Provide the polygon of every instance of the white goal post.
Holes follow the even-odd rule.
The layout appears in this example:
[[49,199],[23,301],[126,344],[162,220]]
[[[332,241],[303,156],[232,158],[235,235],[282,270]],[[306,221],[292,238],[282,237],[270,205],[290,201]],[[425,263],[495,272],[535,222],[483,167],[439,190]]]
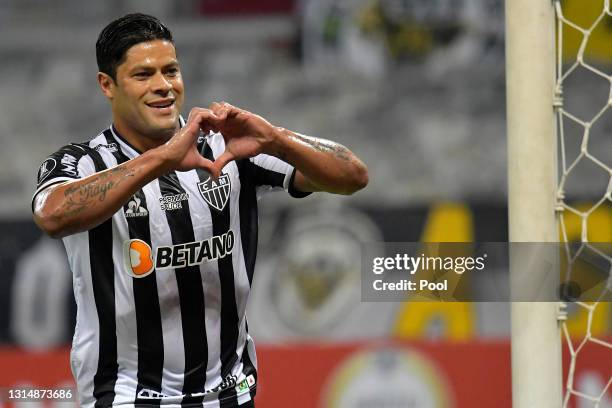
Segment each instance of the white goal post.
[[[558,235],[555,217],[556,191],[556,155],[555,114],[553,108],[555,77],[554,5],[552,0],[506,0],[505,8],[506,22],[506,62],[509,235],[509,242],[558,242]],[[562,372],[560,327],[558,321],[558,302],[512,302],[511,313],[512,398],[514,408],[558,408],[562,406]],[[519,272],[511,261],[511,281]],[[534,282],[542,282],[544,276],[533,276]]]

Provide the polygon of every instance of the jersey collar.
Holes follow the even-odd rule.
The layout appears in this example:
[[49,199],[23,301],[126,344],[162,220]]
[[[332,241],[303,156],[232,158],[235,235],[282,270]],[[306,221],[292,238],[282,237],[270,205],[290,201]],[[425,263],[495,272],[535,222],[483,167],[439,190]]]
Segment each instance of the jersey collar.
[[[121,135],[112,123],[109,128],[112,134],[119,146],[122,152],[131,159],[139,156],[142,152],[130,143]],[[181,129],[185,125],[185,121],[181,114],[179,117],[179,125]]]

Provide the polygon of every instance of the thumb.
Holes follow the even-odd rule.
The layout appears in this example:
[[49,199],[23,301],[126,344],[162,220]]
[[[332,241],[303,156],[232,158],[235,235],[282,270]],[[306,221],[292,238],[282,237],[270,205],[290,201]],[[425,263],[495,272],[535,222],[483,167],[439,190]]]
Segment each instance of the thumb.
[[226,151],[220,156],[214,161],[213,166],[210,171],[214,179],[217,179],[220,175],[223,168],[231,161],[235,159],[235,157],[233,153]]

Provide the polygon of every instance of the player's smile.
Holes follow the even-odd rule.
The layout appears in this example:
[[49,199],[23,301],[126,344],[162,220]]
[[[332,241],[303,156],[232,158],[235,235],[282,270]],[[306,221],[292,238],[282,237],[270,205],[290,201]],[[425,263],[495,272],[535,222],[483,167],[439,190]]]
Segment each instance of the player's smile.
[[172,114],[175,110],[175,98],[164,98],[166,99],[161,99],[146,103],[146,105],[153,109],[156,114],[160,114],[165,115]]

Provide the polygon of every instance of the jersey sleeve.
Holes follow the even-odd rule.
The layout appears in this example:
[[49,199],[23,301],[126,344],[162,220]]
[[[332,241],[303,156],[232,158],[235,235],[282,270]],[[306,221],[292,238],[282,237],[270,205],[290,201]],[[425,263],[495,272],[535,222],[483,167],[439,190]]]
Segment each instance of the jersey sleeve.
[[70,144],[63,147],[45,159],[41,164],[38,170],[37,177],[37,187],[32,199],[32,206],[37,195],[44,190],[51,186],[56,184],[81,178],[93,174],[95,170],[93,163],[89,157],[87,148],[77,144]]
[[257,196],[260,197],[267,192],[277,190],[283,189],[289,193],[292,197],[301,198],[308,196],[312,192],[303,192],[294,188],[294,181],[296,170],[293,166],[273,156],[265,154],[260,154],[250,159],[253,166],[255,184],[257,188]]

